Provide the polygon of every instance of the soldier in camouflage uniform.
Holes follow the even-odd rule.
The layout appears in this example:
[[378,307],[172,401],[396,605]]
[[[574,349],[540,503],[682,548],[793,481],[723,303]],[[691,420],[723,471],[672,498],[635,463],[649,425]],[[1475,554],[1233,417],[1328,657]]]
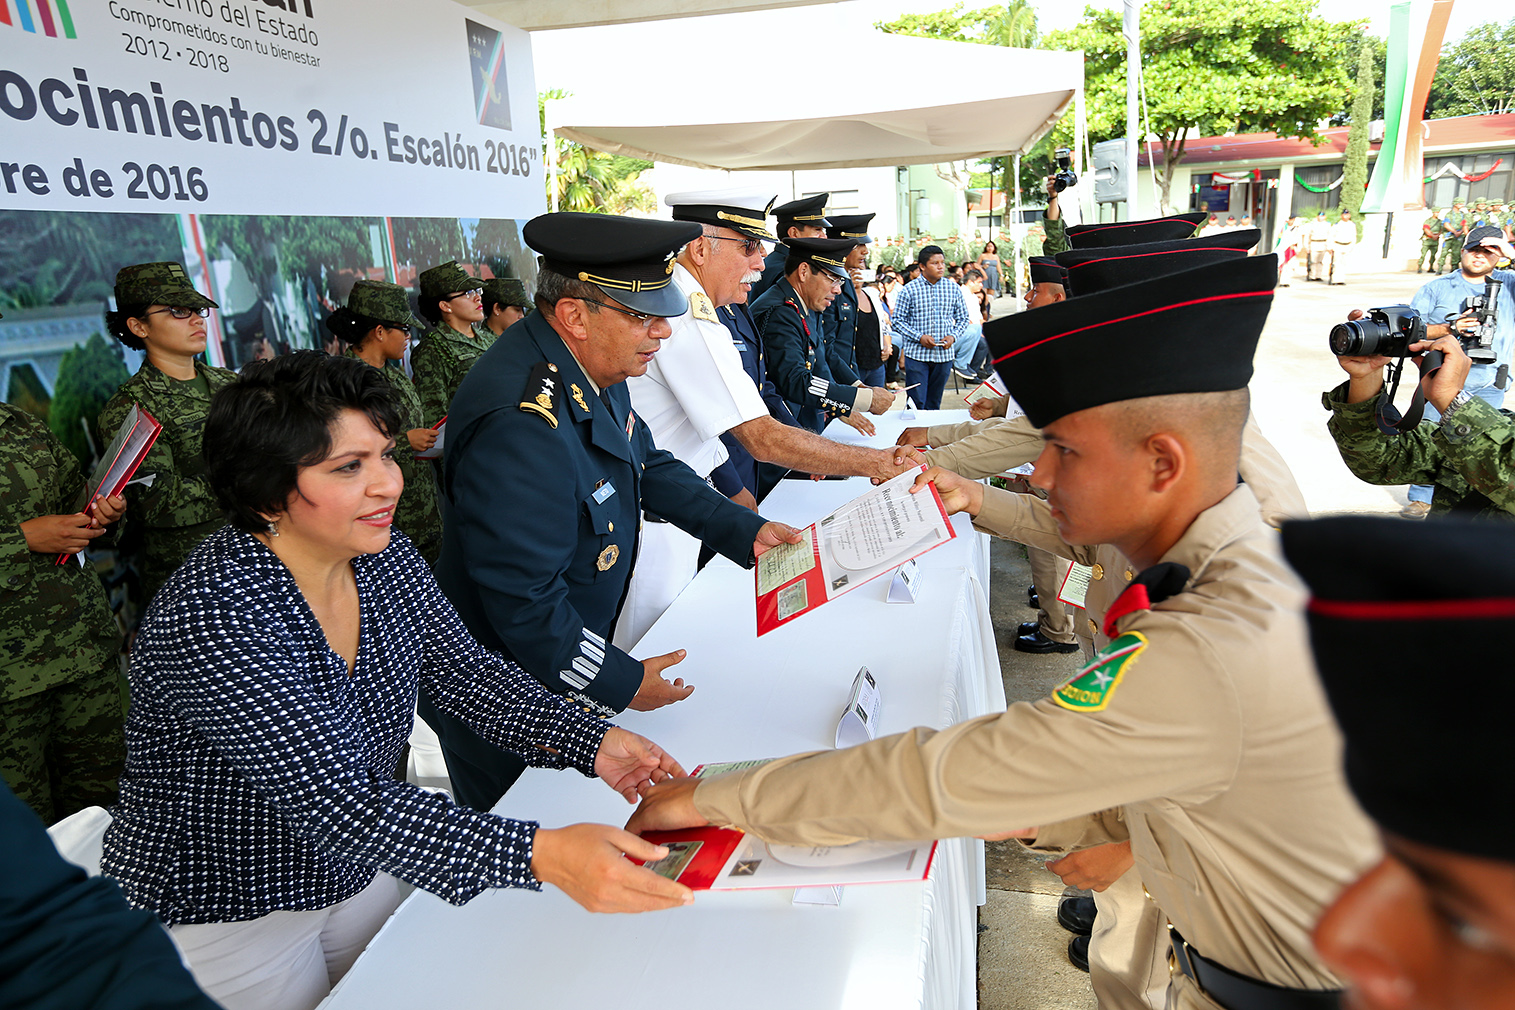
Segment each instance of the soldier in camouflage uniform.
[[412,366],[416,388],[422,402],[424,425],[433,427],[446,416],[453,396],[470,368],[494,342],[496,336],[482,325],[484,314],[482,302],[483,281],[469,275],[453,260],[421,272],[418,280],[420,313],[431,325],[412,355]]
[[1442,336],[1432,345],[1444,353],[1446,362],[1433,379],[1427,399],[1439,404],[1438,386],[1455,386],[1457,394],[1444,404],[1439,421],[1427,420],[1398,436],[1386,436],[1377,426],[1374,412],[1383,388],[1383,358],[1339,358],[1343,368],[1353,377],[1322,396],[1322,405],[1332,413],[1327,426],[1347,467],[1361,480],[1376,485],[1420,484],[1434,487],[1428,515],[1435,516],[1455,512],[1468,517],[1515,519],[1515,415],[1461,389],[1469,362],[1455,336]]
[[1460,263],[1464,239],[1470,229],[1472,216],[1465,208],[1465,202],[1459,198],[1454,200],[1451,211],[1446,216],[1441,250],[1436,273],[1444,274],[1449,272]]
[[1417,262],[1417,273],[1424,271],[1434,271],[1441,238],[1445,228],[1438,210],[1432,206],[1427,219],[1422,224],[1422,236],[1420,252]]
[[489,332],[496,338],[512,325],[533,311],[533,303],[522,280],[515,278],[495,278],[485,283],[482,298],[482,307],[486,317],[484,323]]
[[167,577],[204,538],[224,524],[224,517],[205,478],[200,438],[213,394],[236,379],[235,372],[206,365],[196,358],[206,348],[206,315],[217,304],[195,290],[180,263],[137,264],[119,271],[115,286],[116,310],[106,315],[107,328],[124,344],[147,354],[138,372],[118,389],[102,410],[98,423],[101,445],[109,445],[133,406],[138,404],[164,427],[136,474],[154,478],[150,486],[141,486],[131,498],[127,519],[141,533],[141,600],[144,610]]
[[114,804],[124,753],[118,652],[121,638],[94,567],[55,563],[58,553],[77,553],[119,517],[127,504],[118,496],[95,505],[96,521],[79,512],[84,484],[78,461],[42,421],[13,405],[0,403],[0,693],[0,773],[18,796],[49,824],[87,806]]
[[394,457],[405,483],[395,511],[395,526],[408,536],[419,553],[434,567],[441,550],[442,527],[433,472],[427,460],[415,458],[415,453],[433,448],[438,432],[422,423],[423,407],[414,385],[399,366],[388,364],[402,359],[412,327],[422,325],[412,314],[404,287],[382,281],[358,280],[348,298],[347,303],[326,320],[326,327],[346,345],[345,354],[377,367],[396,390],[402,403],[402,430],[395,433],[396,443]]

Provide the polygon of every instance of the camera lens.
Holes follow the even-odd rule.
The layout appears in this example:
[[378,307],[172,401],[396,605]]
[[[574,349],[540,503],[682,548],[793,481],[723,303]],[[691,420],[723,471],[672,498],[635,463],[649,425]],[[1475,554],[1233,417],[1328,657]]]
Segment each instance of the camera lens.
[[1339,356],[1357,356],[1374,353],[1364,349],[1370,337],[1357,322],[1346,322],[1334,325],[1329,334],[1329,345],[1333,354]]

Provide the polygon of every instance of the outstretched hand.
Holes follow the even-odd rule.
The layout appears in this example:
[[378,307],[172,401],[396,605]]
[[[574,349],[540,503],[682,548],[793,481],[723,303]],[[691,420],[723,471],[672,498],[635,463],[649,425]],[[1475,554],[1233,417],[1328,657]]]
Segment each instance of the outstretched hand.
[[785,524],[771,521],[766,523],[760,529],[753,545],[753,552],[754,558],[761,557],[766,551],[783,543],[799,543],[803,539],[800,531]]
[[644,794],[656,784],[670,778],[686,775],[681,765],[652,741],[622,728],[613,726],[605,734],[594,762],[595,773],[601,780],[624,796],[628,803],[636,803],[639,795]]
[[577,824],[558,829],[537,828],[530,869],[539,881],[557,886],[587,910],[594,912],[637,912],[668,908],[693,902],[693,892],[688,888],[624,859],[623,855],[643,860],[657,860],[669,855],[666,847],[654,845],[626,831],[600,824]]

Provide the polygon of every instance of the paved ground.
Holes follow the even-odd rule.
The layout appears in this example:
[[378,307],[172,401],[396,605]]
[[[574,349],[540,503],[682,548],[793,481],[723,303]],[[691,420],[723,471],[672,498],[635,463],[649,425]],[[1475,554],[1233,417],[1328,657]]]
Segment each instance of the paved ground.
[[[1325,345],[1329,328],[1351,308],[1405,303],[1427,277],[1393,272],[1331,289],[1317,283],[1297,283],[1279,290],[1256,358],[1256,375],[1252,385],[1254,409],[1264,431],[1290,462],[1312,512],[1395,512],[1405,503],[1405,488],[1374,488],[1359,482],[1345,469],[1325,429],[1326,414],[1319,396],[1344,378]],[[1095,1003],[1086,975],[1070,967],[1064,954],[1069,937],[1055,922],[1055,906],[1064,886],[1015,843],[989,843],[988,902],[980,911],[979,964],[979,1007],[983,1010],[1093,1010]],[[999,540],[994,544],[991,605],[1007,696],[1011,701],[1042,697],[1076,670],[1078,656],[1028,656],[1010,648],[1017,624],[1036,616],[1025,604],[1029,573],[1022,548]],[[961,406],[961,397],[949,388],[943,407]],[[1010,299],[1000,299],[995,309],[1006,313],[1014,307]]]

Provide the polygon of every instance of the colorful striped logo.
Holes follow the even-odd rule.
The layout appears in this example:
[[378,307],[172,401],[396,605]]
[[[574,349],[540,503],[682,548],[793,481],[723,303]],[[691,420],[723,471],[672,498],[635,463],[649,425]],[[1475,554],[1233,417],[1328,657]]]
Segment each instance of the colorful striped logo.
[[0,23],[19,27],[28,32],[36,33],[40,32],[50,37],[64,37],[72,39],[77,37],[67,0],[0,0]]

